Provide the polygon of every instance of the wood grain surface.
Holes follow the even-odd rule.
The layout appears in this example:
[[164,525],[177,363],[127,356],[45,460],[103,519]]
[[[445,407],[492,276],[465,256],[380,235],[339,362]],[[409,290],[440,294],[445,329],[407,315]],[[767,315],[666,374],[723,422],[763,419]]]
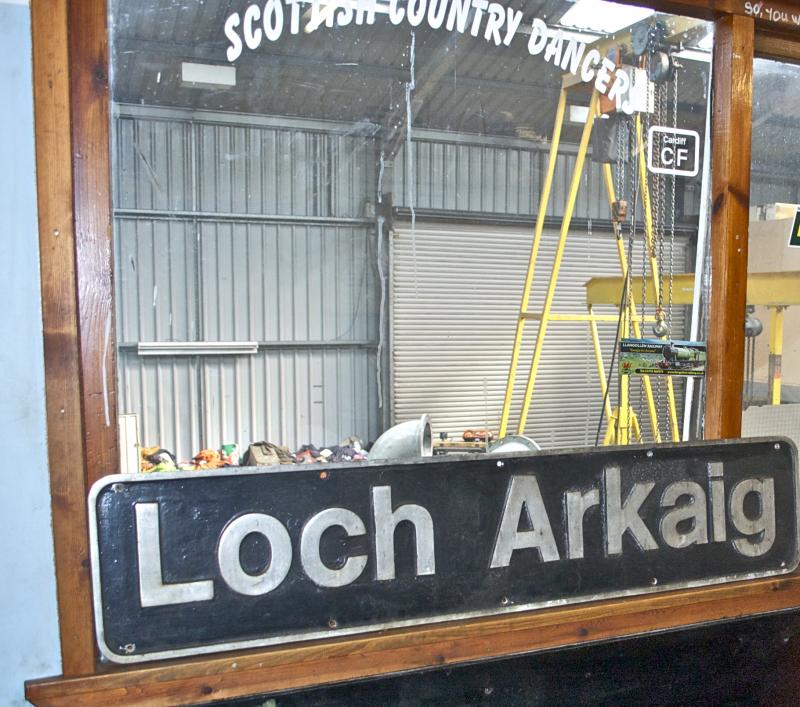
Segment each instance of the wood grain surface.
[[755,53],[757,57],[800,63],[800,28],[790,32],[757,30],[755,40]]
[[777,579],[767,579],[563,608],[538,611],[507,617],[458,622],[411,630],[399,630],[347,640],[308,643],[295,646],[197,659],[160,663],[138,668],[109,668],[107,672],[81,679],[52,679],[27,683],[27,698],[37,705],[164,704],[175,705],[217,700],[396,673],[432,666],[452,665],[652,632],[792,608],[800,606],[800,574]]
[[85,467],[80,378],[81,364],[78,331],[77,286],[73,221],[72,168],[67,40],[67,0],[35,0],[32,4],[34,83],[38,213],[45,369],[45,386],[48,446],[62,667],[64,675],[83,675],[95,671],[95,661],[88,551]]
[[82,395],[87,482],[89,486],[99,477],[119,471],[117,431],[116,364],[116,342],[114,317],[109,122],[107,7],[103,0],[87,2],[69,2],[68,9],[72,134],[76,256],[77,266]]
[[735,438],[741,435],[741,405],[744,376],[744,322],[746,303],[749,222],[754,26],[753,19],[732,14],[717,21],[715,29],[711,149],[712,153],[712,196],[710,237],[712,278],[707,340],[707,357],[705,439]]

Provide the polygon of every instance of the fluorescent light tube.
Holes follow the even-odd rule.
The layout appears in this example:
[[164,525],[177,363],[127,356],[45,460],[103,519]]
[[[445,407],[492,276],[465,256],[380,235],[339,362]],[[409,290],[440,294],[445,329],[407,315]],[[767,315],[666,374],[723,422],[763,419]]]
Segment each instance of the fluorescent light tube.
[[215,65],[186,62],[181,62],[181,81],[185,84],[193,84],[201,86],[228,87],[232,87],[236,85],[236,68],[232,66]]
[[137,346],[137,352],[139,356],[210,356],[233,355],[251,355],[257,353],[259,343],[252,341],[220,341],[216,342],[206,341],[204,342],[139,342]]
[[653,9],[640,8],[608,2],[604,0],[579,0],[559,19],[559,24],[564,26],[573,27],[603,34],[612,34],[622,29],[630,26],[654,14]]

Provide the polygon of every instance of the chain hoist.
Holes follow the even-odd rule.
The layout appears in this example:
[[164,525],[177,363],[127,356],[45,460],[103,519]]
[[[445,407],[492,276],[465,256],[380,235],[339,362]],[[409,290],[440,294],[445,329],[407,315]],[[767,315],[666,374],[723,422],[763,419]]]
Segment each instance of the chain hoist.
[[[665,342],[665,347],[672,347],[672,303],[673,299],[676,187],[674,175],[668,177],[658,171],[650,173],[640,162],[641,179],[640,190],[645,221],[641,239],[641,299],[640,326],[643,334],[647,322],[652,322],[652,334]],[[671,124],[674,130],[677,125],[678,65],[674,58],[674,47],[667,42],[667,27],[662,21],[656,21],[635,27],[632,34],[632,49],[647,77],[647,104],[641,112],[634,154],[637,159],[645,160],[639,153],[650,140],[651,128],[663,129]],[[662,377],[656,376],[653,404],[658,418],[664,411],[663,397],[664,387]],[[653,282],[654,300],[652,304],[652,315],[648,310],[648,273]],[[639,409],[643,408],[643,386],[640,382],[639,395]]]

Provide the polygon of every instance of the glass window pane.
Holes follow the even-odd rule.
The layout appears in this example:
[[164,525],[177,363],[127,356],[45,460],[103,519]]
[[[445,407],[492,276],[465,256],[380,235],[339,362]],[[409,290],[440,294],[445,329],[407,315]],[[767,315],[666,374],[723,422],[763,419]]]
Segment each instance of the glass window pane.
[[745,364],[743,436],[785,434],[800,443],[800,302],[800,247],[798,209],[800,202],[800,179],[797,168],[800,163],[800,117],[800,66],[758,58],[754,63],[754,88],[751,181],[751,205],[748,274],[748,309],[746,323],[747,338]]
[[[710,73],[711,26],[705,22],[597,0],[491,3],[463,0],[369,0],[176,3],[172,0],[111,0],[114,205],[120,413],[135,413],[142,445],[165,450],[190,465],[218,463],[217,451],[265,440],[306,457],[303,446],[365,448],[395,424],[429,415],[436,450],[483,450],[486,430],[495,438],[520,432],[543,448],[586,446],[609,441],[676,439],[689,432],[688,368],[659,350],[658,375],[619,377],[618,339],[665,337],[665,345],[703,337],[696,262],[703,262],[705,140]],[[532,290],[525,295],[526,274],[534,241],[538,250]],[[525,393],[533,360],[532,395]],[[520,363],[508,384],[512,359]],[[618,327],[620,310],[631,315]]]

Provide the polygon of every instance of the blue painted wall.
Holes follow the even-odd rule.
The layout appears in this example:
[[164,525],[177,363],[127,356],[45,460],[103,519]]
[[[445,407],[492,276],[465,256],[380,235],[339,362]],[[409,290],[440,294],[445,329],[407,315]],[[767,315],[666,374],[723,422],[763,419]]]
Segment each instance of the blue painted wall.
[[0,0],[0,91],[5,108],[0,113],[0,252],[4,265],[0,285],[0,329],[4,340],[0,350],[2,389],[0,396],[0,434],[4,447],[4,462],[0,467],[0,667],[0,705],[24,705],[23,682],[27,679],[60,673],[60,662],[47,461],[35,179],[30,19],[28,4]]

